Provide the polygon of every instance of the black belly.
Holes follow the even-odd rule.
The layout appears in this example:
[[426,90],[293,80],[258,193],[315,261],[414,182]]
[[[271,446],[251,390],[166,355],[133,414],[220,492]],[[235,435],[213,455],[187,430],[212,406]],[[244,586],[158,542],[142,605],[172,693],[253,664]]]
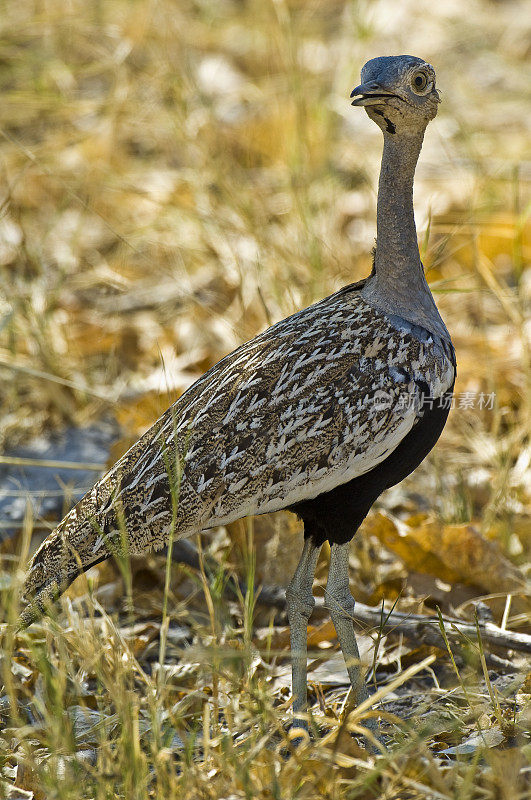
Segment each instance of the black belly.
[[441,408],[436,400],[432,409],[425,408],[423,416],[401,442],[391,455],[370,471],[313,499],[294,504],[287,508],[303,519],[305,538],[311,537],[315,544],[319,545],[328,539],[330,543],[342,544],[350,540],[354,535],[376,499],[386,489],[400,482],[420,464],[436,443],[445,425],[449,413],[451,390],[445,397]]

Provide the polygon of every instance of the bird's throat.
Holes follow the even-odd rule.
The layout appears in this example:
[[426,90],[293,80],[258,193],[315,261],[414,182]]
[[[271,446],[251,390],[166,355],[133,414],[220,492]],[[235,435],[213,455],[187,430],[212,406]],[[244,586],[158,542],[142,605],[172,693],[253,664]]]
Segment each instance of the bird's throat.
[[377,238],[375,260],[376,271],[381,279],[395,281],[399,278],[403,281],[417,278],[422,269],[418,247],[413,205],[413,185],[415,170],[423,140],[423,132],[417,136],[406,137],[402,135],[384,134],[384,147],[379,183],[377,211]]
[[449,334],[439,314],[425,278],[419,252],[413,205],[413,185],[415,170],[422,145],[424,134],[423,130],[410,135],[384,133],[384,148],[379,183],[377,210],[377,240],[373,273],[361,293],[367,301],[381,310],[401,317],[447,338]]

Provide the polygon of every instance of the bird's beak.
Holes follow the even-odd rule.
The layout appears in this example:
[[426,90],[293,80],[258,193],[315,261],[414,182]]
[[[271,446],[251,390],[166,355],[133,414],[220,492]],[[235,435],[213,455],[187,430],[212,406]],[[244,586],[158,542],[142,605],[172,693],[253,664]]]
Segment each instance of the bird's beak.
[[354,99],[351,104],[353,106],[367,106],[380,104],[390,97],[395,97],[398,96],[385,90],[377,83],[373,81],[373,82],[362,84],[354,88],[349,96]]

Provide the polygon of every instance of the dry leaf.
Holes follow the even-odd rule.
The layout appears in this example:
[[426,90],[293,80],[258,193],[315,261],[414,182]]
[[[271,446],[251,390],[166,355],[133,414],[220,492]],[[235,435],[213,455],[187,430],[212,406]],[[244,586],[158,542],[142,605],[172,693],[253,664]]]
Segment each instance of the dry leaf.
[[470,755],[474,753],[479,749],[495,747],[504,741],[504,735],[498,727],[492,727],[480,733],[474,733],[458,745],[441,751],[441,754],[448,755]]
[[407,522],[395,521],[380,512],[366,520],[364,531],[377,537],[380,542],[399,556],[410,569],[431,574],[448,583],[460,582],[477,586],[489,593],[495,586],[497,591],[510,592],[521,590],[525,584],[522,573],[504,557],[497,543],[486,540],[472,524],[444,525],[432,519],[412,518]]
[[3,781],[0,781],[0,792],[2,797],[6,798],[6,800],[33,800],[34,796],[34,793],[20,788]]
[[239,520],[227,526],[227,530],[231,539],[238,547],[241,553],[245,553],[249,539],[249,526],[252,526],[252,541],[255,549],[256,559],[256,582],[259,584],[287,586],[294,573],[301,554],[303,542],[303,526],[293,513],[282,511],[275,513]]

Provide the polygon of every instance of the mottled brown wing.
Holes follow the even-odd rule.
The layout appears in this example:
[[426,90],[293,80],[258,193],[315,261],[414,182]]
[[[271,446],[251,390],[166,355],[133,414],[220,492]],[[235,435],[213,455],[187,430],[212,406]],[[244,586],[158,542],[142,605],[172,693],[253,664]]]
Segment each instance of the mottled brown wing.
[[171,530],[179,537],[248,515],[276,510],[316,496],[372,469],[396,448],[418,419],[420,394],[441,397],[454,381],[454,366],[446,350],[426,332],[388,318],[368,305],[352,287],[278,323],[216,364],[181,397],[67,515],[34,555],[25,584],[23,601],[29,605],[21,618],[25,625],[83,569],[116,552],[142,553],[166,545]]
[[219,362],[185,393],[92,491],[85,508],[98,516],[103,532],[98,544],[116,527],[114,508],[122,508],[132,553],[165,543],[173,519],[176,535],[184,535],[247,515],[272,511],[317,495],[372,469],[397,446],[418,419],[419,386],[427,385],[433,396],[440,396],[451,382],[445,358],[433,356],[430,346],[406,331],[398,331],[387,318],[367,305],[356,293],[350,298],[342,296],[314,306],[278,323]]

